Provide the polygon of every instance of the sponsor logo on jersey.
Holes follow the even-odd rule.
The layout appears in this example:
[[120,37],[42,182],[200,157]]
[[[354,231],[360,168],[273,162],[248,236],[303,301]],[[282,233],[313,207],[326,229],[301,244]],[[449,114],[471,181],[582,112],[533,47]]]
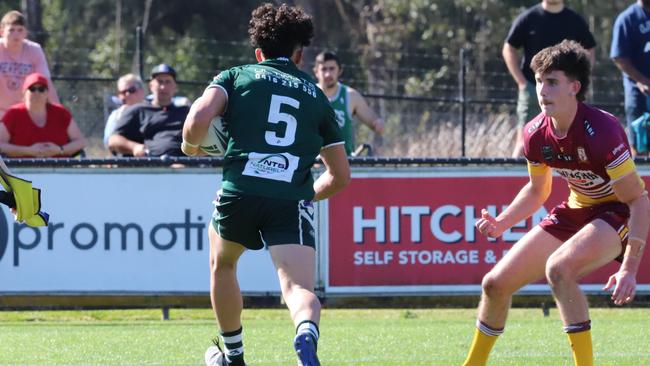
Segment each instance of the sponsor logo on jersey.
[[553,159],[553,155],[554,155],[552,147],[549,145],[543,145],[541,148],[541,152],[544,159],[544,160],[548,161],[552,161]]
[[614,148],[612,152],[613,156],[617,156],[618,154],[626,149],[626,147],[624,143],[620,143],[616,148]]
[[578,147],[577,150],[578,157],[580,162],[588,162],[588,158],[585,150],[584,147]]
[[288,167],[288,159],[284,156],[280,154],[272,154],[265,157],[254,163],[253,165],[255,168],[257,173],[262,174],[274,174],[284,172]]
[[293,174],[298,167],[299,157],[293,155],[288,153],[277,153],[273,154],[265,153],[258,153],[252,152],[248,154],[248,161],[244,168],[243,175],[288,182],[292,182]]
[[542,124],[544,120],[544,119],[542,116],[541,118],[532,124],[529,128],[527,132],[530,134],[534,131],[538,129]]
[[584,126],[585,130],[590,137],[591,137],[595,136],[595,132],[593,128],[590,123],[586,120],[584,122]]
[[605,180],[601,177],[595,173],[589,170],[579,170],[569,169],[555,168],[556,172],[561,176],[565,178],[571,185],[582,188],[587,188],[596,186],[605,182]]

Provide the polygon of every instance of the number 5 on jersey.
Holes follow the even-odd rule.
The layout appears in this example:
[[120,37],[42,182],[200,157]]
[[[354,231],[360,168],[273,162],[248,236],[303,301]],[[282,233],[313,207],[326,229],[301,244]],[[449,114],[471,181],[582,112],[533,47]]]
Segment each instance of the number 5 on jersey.
[[294,144],[297,126],[297,120],[293,115],[286,113],[280,111],[282,105],[287,105],[297,110],[300,106],[300,102],[298,100],[285,96],[276,95],[272,95],[271,100],[268,117],[268,123],[277,124],[282,122],[286,124],[285,132],[283,137],[279,137],[276,131],[266,131],[265,136],[265,140],[269,145],[278,146],[288,146]]

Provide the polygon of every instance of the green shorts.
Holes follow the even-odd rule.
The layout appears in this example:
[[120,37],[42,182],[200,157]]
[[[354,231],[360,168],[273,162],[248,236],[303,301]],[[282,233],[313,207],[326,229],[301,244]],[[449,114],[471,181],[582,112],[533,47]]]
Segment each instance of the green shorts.
[[230,192],[220,191],[217,196],[216,207],[212,219],[212,225],[220,236],[224,239],[238,243],[252,250],[258,250],[268,246],[287,244],[299,244],[315,248],[315,229],[314,206],[311,200],[288,200],[238,194]]
[[527,82],[527,88],[518,91],[518,97],[516,110],[517,114],[518,125],[522,127],[528,122],[538,115],[541,111],[537,100],[535,84],[533,83]]

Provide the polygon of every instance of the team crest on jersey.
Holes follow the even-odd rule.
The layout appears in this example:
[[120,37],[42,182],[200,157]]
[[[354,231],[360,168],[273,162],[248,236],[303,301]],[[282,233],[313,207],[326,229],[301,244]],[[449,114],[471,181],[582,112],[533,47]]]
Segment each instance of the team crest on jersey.
[[584,147],[578,147],[577,150],[578,157],[580,162],[588,162],[588,158],[585,150]]
[[590,123],[586,120],[584,122],[584,126],[585,130],[590,137],[591,137],[595,136],[595,132]]

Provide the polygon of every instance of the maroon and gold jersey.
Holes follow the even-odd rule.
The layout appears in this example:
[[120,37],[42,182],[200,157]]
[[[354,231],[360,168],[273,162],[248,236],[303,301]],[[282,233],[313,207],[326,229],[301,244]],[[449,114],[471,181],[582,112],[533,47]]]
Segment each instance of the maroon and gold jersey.
[[629,174],[637,174],[625,132],[616,117],[604,111],[578,102],[578,109],[574,120],[566,136],[559,139],[554,133],[551,118],[542,113],[524,126],[524,151],[530,175],[546,174],[547,170],[552,168],[567,181],[571,192],[568,202],[570,208],[586,207],[618,200],[612,188],[613,183]]

